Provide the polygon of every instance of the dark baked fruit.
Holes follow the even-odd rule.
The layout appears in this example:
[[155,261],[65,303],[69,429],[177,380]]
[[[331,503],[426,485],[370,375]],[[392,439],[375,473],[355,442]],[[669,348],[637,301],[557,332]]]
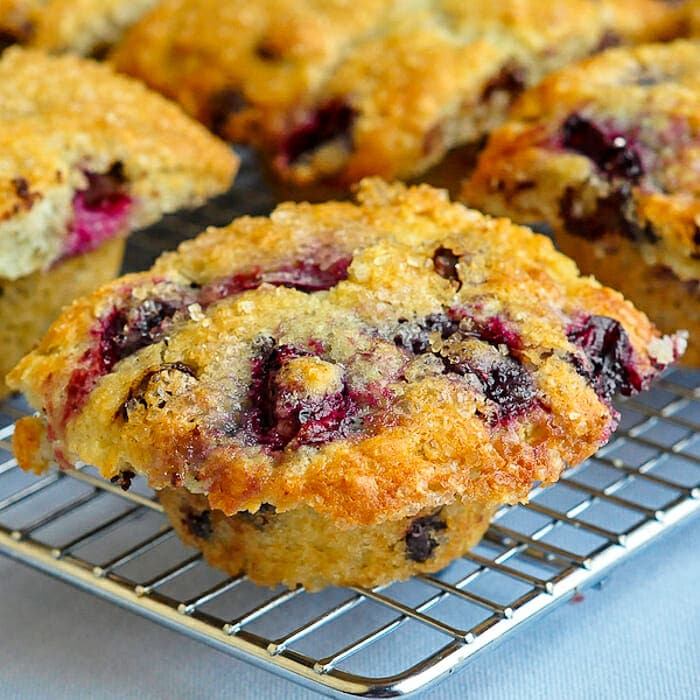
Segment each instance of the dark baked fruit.
[[377,583],[439,568],[479,538],[495,506],[526,499],[534,482],[550,483],[607,441],[617,422],[611,394],[638,392],[683,350],[683,337],[660,338],[646,318],[616,293],[585,277],[544,238],[504,220],[493,220],[448,201],[444,192],[425,186],[409,188],[368,179],[360,188],[359,203],[281,204],[269,218],[241,218],[225,229],[211,230],[160,259],[150,272],[126,276],[73,305],[11,375],[11,386],[23,390],[43,417],[20,420],[15,431],[15,450],[23,467],[38,468],[53,457],[65,468],[79,460],[96,465],[108,479],[127,471],[142,474],[159,490],[174,526],[215,564],[233,572],[243,568],[258,582],[308,585]]
[[560,71],[520,97],[507,123],[493,134],[463,192],[465,201],[491,213],[504,214],[522,222],[547,221],[555,231],[558,245],[578,262],[583,271],[620,290],[651,316],[663,331],[682,327],[690,330],[690,345],[683,361],[697,366],[700,359],[700,272],[700,43],[680,41],[669,44],[612,50]]

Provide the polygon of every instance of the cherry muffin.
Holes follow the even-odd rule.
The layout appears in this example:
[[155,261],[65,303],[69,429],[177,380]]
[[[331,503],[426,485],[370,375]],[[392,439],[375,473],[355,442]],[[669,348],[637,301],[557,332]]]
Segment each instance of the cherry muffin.
[[144,13],[156,4],[157,0],[0,0],[0,51],[9,45],[19,43],[51,51],[72,51],[87,55],[100,54],[116,41],[127,27],[138,20]]
[[526,500],[534,482],[553,483],[567,466],[579,463],[607,441],[619,418],[610,401],[617,391],[628,394],[641,390],[684,349],[682,335],[661,338],[647,319],[617,293],[586,277],[542,235],[449,202],[445,192],[425,186],[410,188],[373,179],[362,182],[357,203],[281,204],[269,218],[243,218],[222,229],[212,229],[161,258],[149,272],[125,276],[71,306],[10,376],[11,387],[22,390],[41,415],[18,421],[15,434],[16,455],[22,467],[40,470],[52,460],[67,469],[79,460],[95,465],[103,475],[127,487],[133,474],[142,474],[158,490],[174,527],[215,565],[233,573],[243,570],[256,582],[318,588],[328,584],[373,585],[442,567],[478,540],[496,506]]
[[700,44],[681,40],[670,44],[612,50],[556,73],[522,96],[514,107],[509,122],[493,133],[462,193],[466,202],[494,214],[505,214],[522,222],[546,221],[553,227],[559,247],[578,262],[583,271],[620,290],[652,317],[662,330],[686,327],[692,335],[686,362],[698,366],[700,359],[700,277]]
[[169,102],[130,79],[115,75],[110,69],[87,60],[70,57],[53,58],[36,51],[12,47],[0,58],[0,297],[0,386],[4,387],[4,376],[43,334],[64,305],[118,274],[126,234],[155,221],[165,212],[203,202],[209,196],[227,190],[237,169],[237,159],[228,148]]
[[475,141],[502,121],[514,96],[552,70],[612,44],[665,39],[679,35],[683,17],[679,5],[658,0],[564,0],[553,4],[539,0],[508,0],[497,2],[450,0],[406,4],[397,0],[252,0],[223,5],[215,0],[165,0],[129,30],[112,57],[116,67],[180,102],[187,111],[230,140],[259,146],[273,170],[286,181],[299,184],[322,181],[344,184],[368,175],[405,178],[421,174],[454,146]]

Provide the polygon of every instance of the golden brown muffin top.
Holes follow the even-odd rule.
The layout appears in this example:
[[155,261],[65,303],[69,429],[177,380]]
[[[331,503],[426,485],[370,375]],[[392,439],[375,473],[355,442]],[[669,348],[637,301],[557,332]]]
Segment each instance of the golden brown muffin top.
[[488,504],[525,499],[534,481],[553,482],[565,466],[580,462],[608,439],[618,417],[609,402],[615,391],[638,391],[682,350],[683,338],[660,338],[646,318],[618,294],[585,277],[541,235],[449,202],[445,193],[426,186],[408,188],[367,179],[359,190],[358,203],[281,204],[269,218],[243,218],[222,229],[212,229],[161,258],[149,272],[126,276],[74,304],[8,378],[10,386],[23,391],[45,420],[27,419],[16,426],[16,450],[23,467],[40,467],[51,454],[65,467],[81,460],[96,465],[108,479],[131,473],[145,474],[154,488],[176,485],[207,495],[211,506],[229,514],[271,504],[281,511],[307,505],[342,525],[379,523],[464,497]]

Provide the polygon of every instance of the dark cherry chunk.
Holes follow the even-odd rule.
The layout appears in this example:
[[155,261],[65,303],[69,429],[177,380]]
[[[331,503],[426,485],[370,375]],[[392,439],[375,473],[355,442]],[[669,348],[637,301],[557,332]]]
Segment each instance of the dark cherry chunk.
[[175,302],[153,299],[147,299],[134,308],[115,309],[104,321],[99,344],[99,352],[104,370],[109,372],[116,363],[140,349],[160,340],[167,332],[171,325],[173,316],[182,307]]
[[562,127],[562,143],[565,148],[579,153],[591,159],[604,174],[611,178],[620,178],[633,182],[638,181],[644,173],[641,160],[630,141],[628,137],[605,128],[578,114],[574,113],[565,120]]
[[448,279],[455,281],[461,288],[461,284],[457,270],[457,265],[459,262],[459,257],[451,250],[444,247],[440,247],[435,252],[433,256],[433,260],[435,272],[442,277]]
[[568,232],[591,241],[600,239],[610,234],[619,235],[634,241],[654,243],[659,239],[650,223],[640,226],[636,219],[636,208],[631,188],[628,183],[621,183],[605,196],[596,198],[594,207],[589,211],[582,210],[582,195],[578,189],[571,187],[566,188],[559,205],[559,212]]
[[406,549],[406,557],[411,560],[421,563],[427,561],[432,555],[435,549],[439,546],[439,542],[434,538],[438,531],[447,529],[447,523],[438,517],[440,512],[439,511],[431,515],[417,518],[411,522],[404,538]]
[[73,200],[73,221],[65,243],[64,256],[80,254],[94,249],[105,241],[124,231],[129,219],[133,202],[126,189],[126,180],[121,162],[116,162],[106,173],[98,173],[89,171],[85,172],[88,187],[75,193]]
[[211,520],[211,510],[205,510],[199,513],[190,510],[185,516],[184,523],[192,535],[200,539],[208,540],[211,536],[213,532],[213,528]]
[[123,491],[128,491],[131,486],[132,481],[135,476],[135,472],[128,470],[123,470],[116,475],[111,478],[110,482],[119,486]]
[[572,356],[572,361],[578,373],[585,377],[603,401],[609,402],[617,392],[628,396],[645,388],[647,382],[645,377],[639,373],[636,353],[623,326],[616,320],[607,316],[592,315],[585,317],[569,326],[567,333],[568,339],[581,350],[581,355]]
[[227,297],[257,288],[264,283],[296,289],[308,293],[331,289],[339,282],[346,279],[351,258],[345,257],[336,260],[326,267],[312,260],[296,261],[288,265],[265,271],[257,268],[225,278],[212,281],[203,287],[198,294],[197,301],[204,307]]
[[347,435],[352,431],[359,407],[346,385],[342,369],[328,362],[326,367],[331,375],[337,371],[336,381],[329,383],[327,391],[319,393],[308,392],[284,375],[296,359],[313,357],[312,353],[287,345],[278,345],[269,338],[266,346],[253,364],[251,387],[248,394],[251,408],[242,418],[243,431],[256,443],[265,445],[274,450],[281,450],[292,442],[296,445],[321,444]]
[[[499,315],[476,320],[463,310],[454,309],[446,313],[431,315],[418,322],[401,324],[393,339],[396,345],[415,355],[431,353],[442,360],[445,374],[455,374],[475,379],[484,395],[498,406],[498,420],[506,420],[517,416],[537,404],[537,394],[531,374],[512,353],[522,348],[522,339]],[[439,344],[439,350],[432,349],[431,337],[438,337],[446,343]],[[500,351],[499,346],[505,346],[506,354]]]
[[337,140],[345,143],[349,149],[351,145],[352,129],[356,116],[355,110],[342,100],[334,100],[322,106],[310,114],[307,120],[289,133],[281,146],[281,153],[286,164],[294,164],[305,156],[309,155],[323,145]]

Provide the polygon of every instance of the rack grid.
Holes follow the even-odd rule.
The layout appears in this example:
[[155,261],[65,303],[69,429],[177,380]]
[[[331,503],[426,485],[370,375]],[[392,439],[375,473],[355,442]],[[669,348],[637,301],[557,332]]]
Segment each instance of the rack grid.
[[242,576],[230,577],[209,567],[197,552],[183,547],[170,528],[153,493],[138,479],[128,493],[101,479],[91,467],[36,476],[20,471],[11,452],[12,421],[28,411],[19,398],[0,405],[0,552],[226,652],[335,697],[398,697],[429,687],[523,625],[607,575],[611,568],[700,509],[700,372],[676,370],[665,375],[649,393],[621,402],[622,422],[613,441],[551,488],[534,490],[529,505],[501,508],[480,546],[439,573],[372,589],[332,589],[311,595],[302,589],[262,589]]

